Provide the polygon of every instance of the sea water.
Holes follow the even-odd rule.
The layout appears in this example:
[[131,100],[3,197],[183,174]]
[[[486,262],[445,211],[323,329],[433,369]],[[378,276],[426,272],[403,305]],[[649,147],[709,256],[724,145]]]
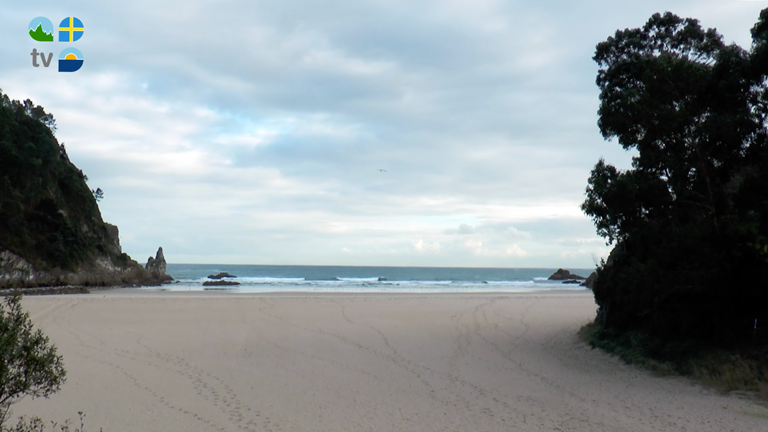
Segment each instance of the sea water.
[[[238,293],[295,292],[415,293],[430,293],[523,292],[547,290],[571,290],[582,291],[587,289],[578,285],[547,280],[556,268],[456,268],[408,267],[321,266],[253,265],[175,264],[168,264],[167,272],[176,281],[161,288],[172,291],[194,291],[213,290]],[[224,280],[240,282],[238,286],[203,286],[209,275],[214,275],[224,271],[237,277]],[[587,277],[594,269],[568,269],[573,273]]]

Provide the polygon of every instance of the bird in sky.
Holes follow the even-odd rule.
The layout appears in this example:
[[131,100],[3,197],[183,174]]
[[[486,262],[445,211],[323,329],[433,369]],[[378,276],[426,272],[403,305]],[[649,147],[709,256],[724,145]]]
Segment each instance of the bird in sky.
[[376,169],[380,172],[387,172],[387,170],[385,169]]

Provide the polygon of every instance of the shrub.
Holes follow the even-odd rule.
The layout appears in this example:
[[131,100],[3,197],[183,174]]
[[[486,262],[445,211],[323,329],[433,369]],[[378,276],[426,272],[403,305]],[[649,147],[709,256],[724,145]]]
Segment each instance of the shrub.
[[58,391],[67,378],[61,355],[57,355],[56,348],[40,329],[34,330],[28,313],[23,311],[21,305],[21,294],[13,293],[5,298],[0,310],[0,431],[7,431],[5,424],[9,417],[11,405],[28,395],[33,398],[49,396]]

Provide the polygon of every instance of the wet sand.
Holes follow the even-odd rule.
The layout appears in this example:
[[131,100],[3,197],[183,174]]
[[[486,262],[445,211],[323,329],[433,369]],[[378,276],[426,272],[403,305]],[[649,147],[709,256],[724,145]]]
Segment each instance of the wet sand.
[[22,301],[36,325],[43,329],[63,354],[69,377],[61,391],[47,400],[25,400],[14,408],[14,415],[37,414],[48,420],[76,419],[78,410],[86,413],[86,430],[107,432],[162,431],[420,431],[768,431],[768,409],[740,395],[723,395],[679,377],[659,377],[587,347],[577,337],[577,330],[594,316],[595,306],[590,293],[557,292],[522,294],[443,295],[318,295],[312,294],[252,295],[167,293],[130,290],[114,290],[83,295],[28,297]]

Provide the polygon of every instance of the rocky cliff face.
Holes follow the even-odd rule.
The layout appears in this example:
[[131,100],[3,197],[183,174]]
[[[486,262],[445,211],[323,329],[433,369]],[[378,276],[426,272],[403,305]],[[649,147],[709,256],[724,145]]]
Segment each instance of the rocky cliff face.
[[91,262],[85,263],[74,270],[68,270],[60,268],[37,268],[25,259],[8,251],[1,251],[0,256],[0,288],[27,288],[47,286],[65,286],[69,285],[88,286],[138,286],[157,285],[172,280],[170,276],[163,274],[153,274],[147,271],[134,261],[129,259],[123,263],[115,263],[107,256],[99,256]]
[[85,285],[89,286],[158,284],[169,278],[163,272],[149,272],[121,250],[118,228],[103,221],[94,195],[86,183],[87,177],[69,159],[64,146],[57,141],[52,132],[55,127],[53,117],[30,101],[13,101],[0,92],[0,287],[25,287],[59,285]]

